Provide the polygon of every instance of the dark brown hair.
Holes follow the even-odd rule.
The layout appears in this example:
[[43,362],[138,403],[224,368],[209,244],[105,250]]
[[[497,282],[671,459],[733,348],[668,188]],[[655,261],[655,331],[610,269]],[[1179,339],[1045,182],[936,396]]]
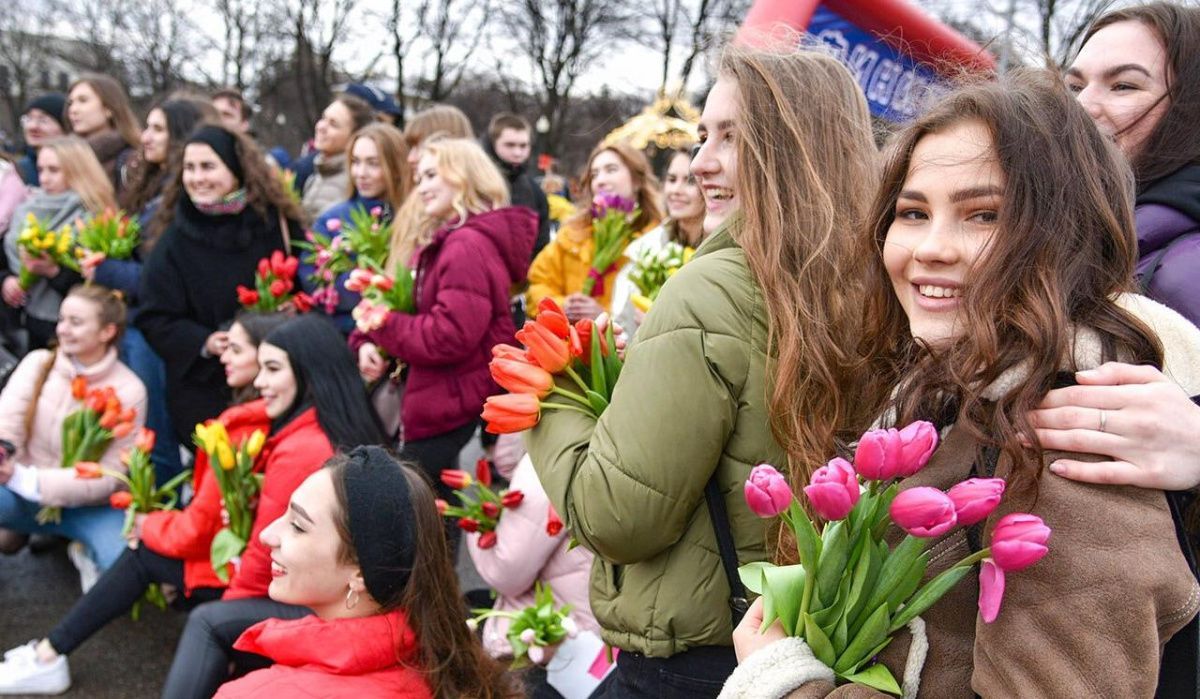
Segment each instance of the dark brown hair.
[[1097,31],[1120,22],[1133,21],[1147,26],[1157,37],[1166,54],[1167,92],[1126,129],[1132,128],[1163,100],[1167,100],[1167,108],[1132,159],[1138,192],[1185,166],[1200,163],[1200,140],[1196,134],[1196,125],[1200,118],[1200,9],[1167,2],[1156,2],[1108,12],[1092,23],[1082,39],[1085,44]]
[[[1039,472],[1040,449],[1022,447],[1021,436],[1037,444],[1027,414],[1053,386],[1058,372],[1072,369],[1076,329],[1090,328],[1099,334],[1105,359],[1161,364],[1162,350],[1158,340],[1142,323],[1114,303],[1115,296],[1130,289],[1137,252],[1132,212],[1133,177],[1114,143],[1102,135],[1056,74],[1046,71],[1016,71],[997,81],[963,86],[940,101],[894,138],[864,236],[862,256],[868,265],[864,354],[873,366],[865,373],[875,381],[867,396],[886,397],[896,384],[897,425],[916,419],[953,420],[987,446],[997,447],[1014,462],[1016,479],[1032,485]],[[895,216],[895,205],[908,175],[912,153],[922,138],[970,122],[981,123],[992,138],[992,151],[1006,179],[995,234],[971,270],[963,289],[960,336],[937,350],[913,338],[882,259],[886,236]],[[1007,371],[1019,378],[999,396],[983,394]]]
[[253,111],[251,107],[247,102],[241,92],[233,88],[225,88],[215,91],[211,96],[211,100],[224,99],[238,103],[241,115],[244,121],[249,121],[253,115]]
[[487,128],[488,137],[494,143],[505,129],[520,131],[531,132],[532,130],[528,121],[519,115],[508,112],[501,112],[492,117]]
[[[403,469],[410,493],[411,517],[415,520],[416,544],[413,572],[396,605],[381,608],[382,612],[403,609],[417,640],[419,666],[435,697],[442,699],[469,697],[480,699],[498,699],[518,696],[502,665],[485,653],[479,640],[465,624],[465,611],[441,516],[437,512],[434,493],[424,478],[412,468],[397,464]],[[338,453],[325,464],[330,471],[336,497],[337,511],[334,521],[341,541],[339,562],[353,565],[357,563],[350,526],[345,476],[348,457]]]
[[[163,181],[168,172],[168,167],[178,159],[188,136],[197,125],[204,122],[219,123],[219,117],[215,108],[206,100],[176,97],[162,101],[151,108],[150,113],[157,109],[163,113],[167,125],[168,143],[166,158],[163,163],[151,163],[145,160],[144,153],[139,149],[140,157],[128,185],[120,198],[122,207],[129,213],[136,216],[153,198],[161,193],[164,186]],[[143,239],[157,238],[162,229],[152,225],[141,234]]]
[[347,108],[351,115],[353,127],[352,133],[360,129],[374,121],[374,111],[370,105],[364,100],[354,95],[346,93],[340,93],[333,99],[331,103],[340,103]]
[[[140,141],[140,131],[126,91],[115,79],[107,75],[95,73],[89,73],[83,75],[72,83],[67,92],[69,106],[69,95],[79,85],[85,83],[91,87],[98,97],[103,107],[110,112],[109,126],[120,134],[123,140],[132,148],[138,148]],[[65,119],[66,132],[72,133],[69,119]]]
[[[237,184],[246,190],[247,202],[264,220],[268,226],[273,225],[275,216],[279,214],[289,221],[303,221],[303,215],[294,199],[284,191],[282,183],[260,149],[251,138],[243,134],[232,132],[217,123],[210,127],[224,129],[235,141],[235,151],[243,172],[242,180]],[[162,200],[152,225],[161,226],[160,230],[165,230],[175,218],[175,208],[181,196],[187,196],[182,184],[183,164],[183,148],[171,163],[171,179],[165,188]],[[155,241],[149,240],[146,245],[151,248]]]
[[473,128],[467,116],[459,109],[451,105],[435,104],[415,114],[408,122],[403,132],[406,143],[410,149],[418,146],[426,139],[436,133],[443,133],[450,138],[474,138]]

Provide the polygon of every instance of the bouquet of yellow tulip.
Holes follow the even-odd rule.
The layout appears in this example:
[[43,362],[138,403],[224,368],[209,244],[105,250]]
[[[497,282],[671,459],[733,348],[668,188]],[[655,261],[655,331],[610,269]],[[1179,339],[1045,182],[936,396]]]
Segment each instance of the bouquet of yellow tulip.
[[266,440],[266,435],[260,430],[256,430],[235,449],[230,443],[227,431],[219,421],[213,421],[209,425],[197,424],[194,435],[194,443],[206,453],[220,489],[224,509],[228,516],[228,524],[215,534],[210,551],[210,560],[215,573],[224,583],[229,581],[228,567],[244,550],[251,534],[255,509],[263,478],[262,474],[255,472],[254,463]]
[[[26,251],[30,255],[36,257],[46,256],[59,265],[79,272],[80,268],[72,252],[74,245],[74,236],[70,224],[61,226],[57,231],[51,229],[31,212],[26,219],[24,227],[17,240],[17,247]],[[36,283],[38,276],[29,270],[22,264],[19,270],[18,279],[22,290],[28,290]]]
[[76,221],[76,257],[80,259],[91,259],[97,263],[105,259],[123,260],[131,257],[139,242],[140,225],[137,219],[126,216],[124,211],[107,210],[90,218],[85,221],[81,219]]
[[648,311],[668,279],[676,273],[684,265],[689,262],[695,253],[694,249],[675,242],[669,242],[657,250],[646,250],[634,261],[629,278],[638,288],[641,294],[633,294],[630,301],[642,312]]

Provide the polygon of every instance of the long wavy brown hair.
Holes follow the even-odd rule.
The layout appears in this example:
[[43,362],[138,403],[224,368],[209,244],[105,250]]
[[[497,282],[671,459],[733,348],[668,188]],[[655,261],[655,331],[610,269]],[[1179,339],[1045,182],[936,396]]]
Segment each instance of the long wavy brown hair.
[[[1023,447],[1021,438],[1038,443],[1026,415],[1053,386],[1058,372],[1075,370],[1073,349],[1076,329],[1089,328],[1098,332],[1106,359],[1161,365],[1162,347],[1148,328],[1113,302],[1117,295],[1131,289],[1137,250],[1132,211],[1134,177],[1115,145],[1100,133],[1054,72],[1016,72],[1000,80],[961,87],[943,99],[894,138],[862,240],[868,272],[864,355],[869,358],[874,388],[865,395],[886,396],[898,385],[894,403],[898,425],[915,419],[952,420],[979,440],[982,447],[998,447],[1015,465],[1016,482],[1035,487],[1042,454],[1037,447]],[[959,313],[961,334],[947,346],[935,349],[914,338],[883,263],[883,249],[915,147],[924,136],[943,132],[965,122],[980,122],[992,136],[992,151],[1006,179],[995,233],[967,276]],[[999,396],[984,394],[1006,371],[1018,379]]]
[[[434,696],[440,699],[468,697],[475,699],[508,699],[519,695],[501,664],[486,654],[479,639],[472,634],[465,622],[465,609],[442,520],[436,509],[434,493],[424,478],[413,469],[405,465],[404,474],[410,491],[411,515],[415,521],[416,545],[413,573],[395,605],[381,607],[381,612],[402,609],[417,640],[419,669],[425,676]],[[345,476],[347,457],[340,454],[331,458],[325,465],[331,472],[338,508],[335,524],[341,539],[341,561],[350,564],[357,564],[351,535]]]
[[[402,132],[391,124],[376,122],[364,126],[353,133],[348,141],[346,149],[347,171],[349,171],[355,144],[362,139],[367,139],[375,144],[382,166],[384,185],[383,199],[395,210],[399,209],[413,187],[413,175],[407,161],[408,148]],[[353,177],[349,177],[347,197],[352,198],[356,193]]]
[[1083,39],[1084,44],[1098,31],[1108,26],[1125,21],[1139,22],[1149,28],[1159,39],[1166,55],[1167,73],[1167,92],[1127,128],[1132,128],[1163,100],[1167,100],[1167,108],[1146,138],[1138,152],[1131,160],[1139,191],[1185,166],[1200,163],[1200,138],[1196,138],[1196,125],[1200,117],[1200,8],[1167,2],[1155,2],[1116,10],[1103,14],[1087,30]]
[[[251,138],[243,134],[230,131],[222,126],[210,124],[210,126],[224,130],[235,139],[235,151],[243,172],[243,179],[238,185],[246,190],[248,205],[254,209],[268,225],[273,225],[276,215],[282,215],[289,223],[289,228],[304,220],[303,215],[298,205],[284,189],[282,183],[260,149]],[[180,197],[187,196],[182,183],[183,157],[186,146],[173,157],[170,169],[172,178],[164,190],[162,202],[152,225],[159,230],[165,230],[175,218],[175,209]],[[294,227],[290,232],[293,237],[299,234]],[[150,240],[146,245],[151,246],[155,241]]]
[[624,142],[607,143],[602,143],[596,146],[589,155],[586,166],[580,177],[580,198],[576,205],[577,213],[564,224],[564,233],[580,235],[585,239],[591,234],[592,226],[591,204],[595,193],[592,188],[592,164],[599,155],[607,151],[614,153],[630,172],[636,201],[641,213],[632,223],[634,231],[642,231],[660,222],[665,216],[661,194],[662,188],[649,160],[643,152]]
[[857,401],[850,378],[855,360],[860,283],[849,255],[855,228],[863,219],[877,179],[876,151],[868,108],[861,91],[847,68],[827,54],[811,50],[762,50],[734,46],[726,49],[719,62],[719,76],[736,84],[737,108],[735,122],[736,192],[741,202],[740,221],[729,230],[744,251],[750,270],[761,288],[769,320],[768,351],[774,362],[768,397],[773,435],[787,452],[793,485],[806,484],[812,472],[829,458],[839,426],[860,422],[852,414]]

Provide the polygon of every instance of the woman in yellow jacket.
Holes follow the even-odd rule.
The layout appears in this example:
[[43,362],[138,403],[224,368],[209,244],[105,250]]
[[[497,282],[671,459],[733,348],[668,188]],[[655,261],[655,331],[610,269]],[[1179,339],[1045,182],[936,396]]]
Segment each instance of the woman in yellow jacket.
[[592,151],[581,185],[582,197],[577,214],[566,222],[556,236],[536,257],[529,271],[528,313],[536,316],[538,302],[545,298],[551,297],[563,308],[571,322],[583,318],[593,318],[610,308],[612,290],[617,271],[626,264],[623,257],[604,275],[602,284],[598,283],[591,296],[583,295],[582,290],[592,262],[593,251],[591,199],[598,194],[612,194],[636,201],[641,214],[632,222],[636,237],[656,227],[662,218],[660,186],[648,160],[642,152],[624,143],[602,144]]

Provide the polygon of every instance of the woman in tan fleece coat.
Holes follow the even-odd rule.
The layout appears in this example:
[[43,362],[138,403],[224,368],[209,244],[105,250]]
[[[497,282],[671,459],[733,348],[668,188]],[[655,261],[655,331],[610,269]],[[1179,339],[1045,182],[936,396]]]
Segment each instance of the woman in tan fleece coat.
[[[899,135],[891,149],[869,225],[867,328],[872,375],[894,389],[888,413],[897,425],[926,418],[941,426],[944,440],[928,466],[901,485],[945,488],[972,476],[1004,478],[1009,486],[1002,505],[978,526],[954,530],[930,542],[930,577],[987,543],[997,519],[1013,511],[1032,512],[1052,529],[1048,554],[1033,567],[1010,574],[998,618],[988,625],[977,615],[978,582],[970,575],[923,615],[924,631],[916,642],[906,629],[879,656],[911,697],[1151,696],[1155,693],[1162,646],[1200,609],[1200,591],[1177,541],[1166,496],[1159,490],[1088,485],[1044,473],[1057,454],[1026,446],[1035,442],[1027,414],[1051,388],[1073,380],[1071,372],[1096,367],[1108,360],[1158,364],[1191,395],[1200,392],[1200,332],[1171,310],[1128,293],[1136,251],[1132,220],[1132,179],[1125,163],[1053,75],[1040,73],[958,90]],[[866,697],[876,692],[854,684],[833,689],[833,675],[799,639],[781,639],[777,628],[758,635],[754,609],[734,636],[742,662],[722,697]],[[1099,413],[1100,424],[1122,415]],[[868,395],[890,395],[881,384]]]

